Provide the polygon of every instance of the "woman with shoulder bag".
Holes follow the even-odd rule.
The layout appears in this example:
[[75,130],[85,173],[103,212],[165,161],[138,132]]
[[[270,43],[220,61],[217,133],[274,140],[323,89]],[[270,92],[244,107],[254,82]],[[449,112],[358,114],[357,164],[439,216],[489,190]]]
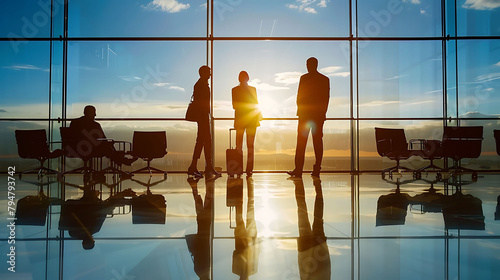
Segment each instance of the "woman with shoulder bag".
[[202,174],[197,168],[198,159],[200,158],[202,149],[204,150],[206,165],[205,174],[207,178],[222,176],[213,168],[211,148],[212,144],[210,125],[210,90],[208,81],[211,76],[211,68],[205,65],[199,68],[199,73],[200,77],[194,86],[192,100],[186,113],[186,120],[191,121],[197,121],[197,136],[191,164],[188,169],[188,175],[200,178],[204,176]]

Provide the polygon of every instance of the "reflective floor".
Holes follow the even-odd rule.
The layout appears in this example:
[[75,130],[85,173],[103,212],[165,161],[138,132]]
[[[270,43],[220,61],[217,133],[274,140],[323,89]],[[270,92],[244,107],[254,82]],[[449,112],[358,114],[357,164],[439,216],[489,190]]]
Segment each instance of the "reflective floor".
[[[5,263],[0,279],[273,279],[498,279],[500,272],[500,211],[498,203],[500,192],[500,174],[479,174],[478,182],[472,182],[470,174],[436,181],[436,174],[424,174],[420,180],[414,180],[410,174],[383,180],[380,174],[322,174],[320,181],[304,174],[303,180],[289,180],[283,173],[259,173],[250,178],[228,179],[226,175],[213,181],[187,179],[186,174],[169,174],[165,180],[162,176],[137,175],[122,182],[108,175],[104,182],[82,180],[82,176],[69,175],[59,182],[55,176],[38,181],[36,175],[24,175],[21,181],[16,175],[15,188],[9,196],[15,195],[15,229],[9,226],[14,213],[10,213],[7,187],[2,187],[1,206],[0,251]],[[15,246],[15,273],[8,270],[13,264],[11,246]],[[7,186],[8,175],[1,175],[2,186]]]

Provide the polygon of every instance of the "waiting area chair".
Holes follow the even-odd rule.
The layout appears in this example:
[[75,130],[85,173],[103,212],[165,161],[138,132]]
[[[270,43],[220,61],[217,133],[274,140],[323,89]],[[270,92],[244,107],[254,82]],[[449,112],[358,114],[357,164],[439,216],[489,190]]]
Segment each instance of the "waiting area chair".
[[477,180],[477,172],[474,170],[460,166],[460,160],[467,158],[477,158],[480,156],[483,137],[483,126],[469,126],[467,127],[444,127],[443,137],[442,142],[443,156],[453,159],[453,166],[448,168],[448,170],[454,170],[454,172],[462,172],[467,171],[472,172],[472,180]]
[[37,130],[16,130],[15,135],[18,149],[18,153],[21,158],[28,159],[35,159],[39,161],[39,166],[36,168],[24,171],[19,174],[20,178],[22,174],[31,173],[36,173],[40,176],[43,172],[55,174],[59,172],[44,166],[44,162],[48,159],[53,159],[62,156],[63,152],[62,150],[58,149],[51,151],[48,144],[47,140],[46,129],[39,129]]
[[404,129],[379,128],[375,127],[375,132],[377,151],[379,155],[383,157],[387,157],[392,160],[396,160],[396,166],[391,167],[383,170],[382,175],[384,177],[385,172],[389,172],[391,176],[393,171],[397,172],[400,170],[413,171],[412,169],[405,167],[401,166],[400,163],[401,160],[405,160],[416,154],[415,151],[409,150],[408,147],[408,143],[406,140]]
[[147,166],[143,168],[134,171],[131,173],[148,173],[151,175],[154,173],[159,173],[164,174],[165,178],[167,176],[167,172],[157,168],[151,167],[151,161],[156,158],[163,158],[167,153],[167,140],[165,131],[134,131],[133,139],[132,144],[132,150],[128,153],[134,157],[141,158],[147,162]]
[[377,202],[376,222],[376,226],[404,225],[408,207],[410,199],[409,195],[405,193],[401,193],[398,187],[395,193],[380,196]]
[[62,144],[62,148],[64,152],[64,156],[67,158],[80,158],[83,162],[83,167],[76,168],[65,172],[62,174],[73,173],[83,173],[87,174],[93,172],[97,172],[91,164],[91,160],[95,158],[99,158],[104,156],[104,154],[92,144],[90,140],[80,139],[80,133],[69,127],[61,127],[60,132]]
[[443,157],[442,142],[443,141],[437,140],[424,140],[423,142],[422,149],[419,155],[424,159],[430,160],[430,164],[426,166],[418,169],[418,172],[426,171],[430,169],[437,170],[439,171],[444,169],[434,164],[434,160],[439,159]]

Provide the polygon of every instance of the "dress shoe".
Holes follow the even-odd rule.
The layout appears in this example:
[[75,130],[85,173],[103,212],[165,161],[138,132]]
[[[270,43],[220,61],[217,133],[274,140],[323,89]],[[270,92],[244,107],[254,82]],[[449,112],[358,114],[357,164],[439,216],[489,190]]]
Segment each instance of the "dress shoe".
[[291,170],[293,171],[289,171],[285,172],[289,175],[291,176],[289,177],[296,178],[301,178],[302,176],[302,172],[299,172],[295,170]]

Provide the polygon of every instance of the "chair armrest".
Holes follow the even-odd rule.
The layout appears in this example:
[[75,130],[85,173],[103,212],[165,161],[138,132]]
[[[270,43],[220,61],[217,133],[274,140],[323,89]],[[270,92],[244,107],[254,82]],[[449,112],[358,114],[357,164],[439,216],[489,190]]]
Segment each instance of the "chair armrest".
[[118,144],[118,150],[128,152],[132,150],[132,143],[128,141],[124,141],[120,140],[117,141],[113,140],[113,144]]
[[433,141],[435,140],[419,139],[411,139],[409,143],[410,145],[410,150],[417,151],[425,150],[425,148],[427,144],[428,141]]
[[[114,146],[114,144],[118,144],[118,151],[131,151],[132,145],[132,143],[128,141],[119,140],[115,140],[111,138],[98,138],[95,140],[112,143]],[[127,148],[128,145],[128,150]]]
[[[409,141],[410,149],[411,150],[423,150],[425,146],[425,144],[427,140],[425,139],[412,139]],[[419,145],[418,148],[414,148],[414,146],[416,146]]]

